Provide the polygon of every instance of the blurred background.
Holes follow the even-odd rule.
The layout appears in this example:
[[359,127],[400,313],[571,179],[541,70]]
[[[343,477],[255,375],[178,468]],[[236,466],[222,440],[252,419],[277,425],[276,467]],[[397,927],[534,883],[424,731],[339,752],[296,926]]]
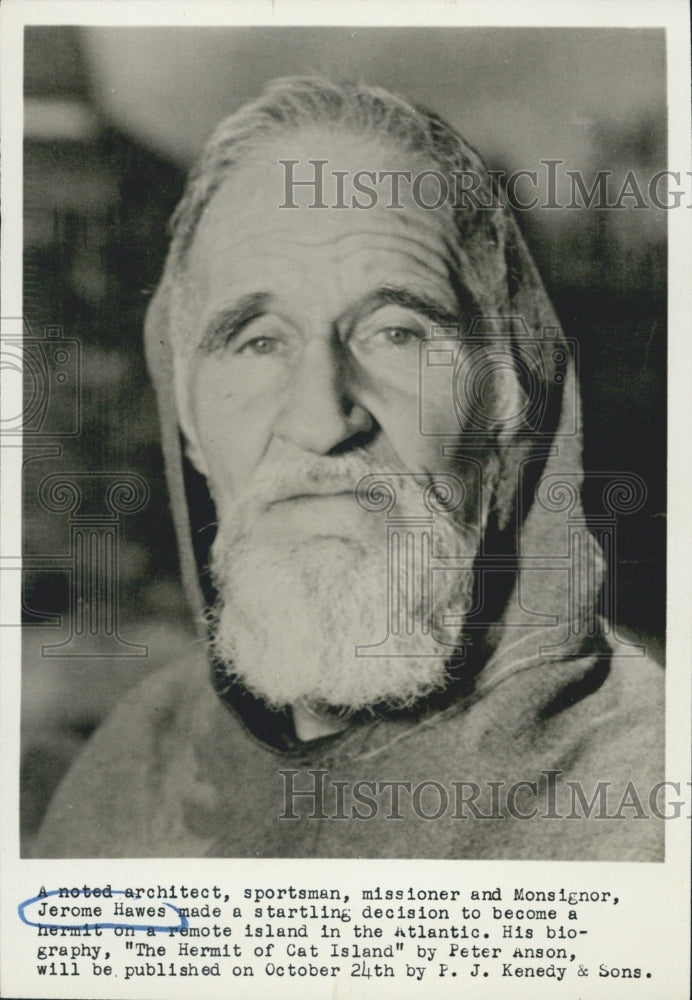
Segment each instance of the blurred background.
[[[146,376],[141,340],[144,310],[160,274],[167,243],[167,221],[181,194],[185,172],[216,122],[257,93],[268,78],[299,72],[362,79],[422,101],[454,123],[494,170],[536,170],[544,181],[543,159],[562,160],[561,170],[580,170],[589,188],[597,170],[612,170],[615,197],[629,169],[645,184],[666,162],[664,33],[650,30],[390,28],[88,28],[51,26],[25,29],[24,323],[28,352],[25,449],[24,618],[22,829],[27,844],[55,785],[84,740],[127,687],[195,641],[178,581],[176,550],[164,483],[153,394]],[[648,499],[640,511],[617,521],[616,614],[622,634],[633,632],[659,658],[665,629],[665,542],[666,212],[634,209],[630,198],[625,211],[535,210],[521,214],[520,222],[568,337],[579,341],[587,470],[634,472],[646,482]],[[105,598],[118,627],[85,619],[76,643],[72,609],[96,594],[98,573],[76,582],[70,571],[70,553],[77,537],[105,560],[112,584]],[[108,484],[115,479],[129,484],[130,498],[115,519]],[[586,487],[587,514],[600,515],[602,482]],[[60,492],[62,477],[81,483],[79,500]]]

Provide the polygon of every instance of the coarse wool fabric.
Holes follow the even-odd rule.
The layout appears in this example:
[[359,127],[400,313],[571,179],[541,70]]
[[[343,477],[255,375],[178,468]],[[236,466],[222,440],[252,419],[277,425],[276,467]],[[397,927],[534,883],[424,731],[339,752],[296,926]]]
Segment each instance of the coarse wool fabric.
[[[467,245],[459,255],[459,286],[493,288],[493,321],[476,330],[512,359],[518,382],[541,403],[536,412],[498,436],[493,453],[497,475],[475,577],[480,610],[463,628],[468,641],[447,690],[412,710],[359,719],[339,734],[307,742],[296,739],[289,711],[272,711],[235,683],[205,654],[204,633],[181,659],[132,690],[92,738],[56,794],[31,853],[37,857],[253,857],[545,859],[645,861],[664,860],[664,823],[650,807],[649,793],[663,778],[663,671],[638,648],[613,641],[611,625],[596,614],[604,558],[583,514],[580,403],[574,360],[514,219],[504,210],[466,224]],[[150,306],[146,326],[147,360],[157,392],[167,476],[185,590],[197,623],[215,595],[207,570],[210,538],[201,528],[214,519],[206,484],[185,459],[175,402],[171,302],[175,279],[168,269]],[[471,468],[480,467],[472,441],[460,441]],[[620,495],[621,510],[637,499]]]

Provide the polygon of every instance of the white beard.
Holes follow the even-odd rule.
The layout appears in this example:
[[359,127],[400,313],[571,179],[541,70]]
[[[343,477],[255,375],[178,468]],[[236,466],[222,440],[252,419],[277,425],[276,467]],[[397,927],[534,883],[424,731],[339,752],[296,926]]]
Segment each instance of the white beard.
[[[438,625],[446,614],[464,617],[470,607],[472,582],[471,570],[437,573],[433,595],[424,592],[419,559],[408,578],[414,581],[415,593],[409,600],[409,628],[404,617],[398,634],[390,634],[385,657],[378,648],[356,652],[357,647],[376,646],[387,634],[387,547],[384,514],[368,514],[379,520],[381,544],[366,544],[358,538],[321,534],[296,543],[270,544],[263,540],[257,517],[262,505],[278,496],[302,492],[306,482],[334,482],[335,476],[341,486],[347,477],[352,487],[374,469],[362,452],[354,455],[309,460],[309,466],[300,471],[293,460],[287,472],[256,483],[222,520],[212,551],[212,574],[220,598],[210,614],[213,652],[230,674],[273,708],[302,702],[315,707],[333,706],[348,715],[380,704],[400,709],[447,685],[449,660],[461,630],[442,632]],[[434,515],[434,556],[475,556],[476,543],[469,540],[476,535],[455,524],[448,513]],[[420,515],[422,486],[408,477],[397,481],[398,510]]]

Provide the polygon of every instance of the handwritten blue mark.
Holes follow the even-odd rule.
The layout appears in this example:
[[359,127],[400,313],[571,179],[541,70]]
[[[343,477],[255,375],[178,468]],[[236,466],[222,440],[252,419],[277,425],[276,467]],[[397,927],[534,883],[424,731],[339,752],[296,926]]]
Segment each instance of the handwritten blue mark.
[[[189,925],[187,917],[175,906],[162,900],[158,900],[156,905],[168,907],[174,912],[180,922],[175,926],[167,925],[158,925],[150,923],[142,924],[133,924],[127,921],[123,922],[101,922],[100,920],[87,922],[94,928],[105,929],[116,929],[125,928],[133,930],[164,932],[169,933],[186,929]],[[52,890],[21,902],[18,906],[18,913],[21,920],[29,926],[62,929],[69,929],[83,927],[86,923],[82,918],[73,923],[47,923],[29,920],[25,913],[26,908],[38,902],[42,902],[49,897],[59,895],[61,890]],[[112,895],[126,895],[126,890],[111,890]],[[136,900],[131,895],[127,898],[136,906]],[[101,900],[108,897],[93,897],[99,900],[98,905],[101,905]],[[71,893],[70,899],[76,898],[75,894]],[[79,895],[83,894],[81,889]]]

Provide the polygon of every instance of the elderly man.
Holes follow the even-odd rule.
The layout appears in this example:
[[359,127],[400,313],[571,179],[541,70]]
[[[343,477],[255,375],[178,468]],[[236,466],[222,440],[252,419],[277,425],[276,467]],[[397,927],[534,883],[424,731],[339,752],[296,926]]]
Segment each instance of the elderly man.
[[168,477],[187,593],[209,641],[136,689],[104,724],[57,794],[34,850],[38,856],[214,856],[661,859],[661,811],[651,791],[662,777],[660,670],[645,659],[616,654],[595,611],[601,574],[601,551],[586,527],[579,499],[581,472],[578,395],[570,353],[515,223],[488,182],[482,163],[455,131],[433,114],[382,90],[309,79],[275,81],[262,96],[221,123],[198,162],[175,216],[169,258],[147,318],[147,354],[159,401]]

